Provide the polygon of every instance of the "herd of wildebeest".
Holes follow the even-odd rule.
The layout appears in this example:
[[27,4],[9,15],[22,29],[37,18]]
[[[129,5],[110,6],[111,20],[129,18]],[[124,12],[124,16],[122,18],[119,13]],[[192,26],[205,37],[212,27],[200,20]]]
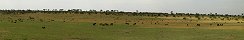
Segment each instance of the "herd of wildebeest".
[[[91,24],[94,26],[98,25],[103,26],[113,26],[113,23],[95,23]],[[124,23],[127,25],[136,25],[138,23],[130,23],[132,24],[128,23]],[[216,26],[224,26],[224,24],[216,24]],[[201,24],[196,24],[196,26],[201,26]],[[188,26],[190,24],[185,24]],[[163,24],[166,25],[170,25],[168,24]],[[210,24],[208,25],[212,25],[214,24]],[[155,22],[155,24],[156,24],[156,23]]]
[[[75,9],[65,10],[61,9],[57,10],[58,9],[52,10],[42,9],[44,10],[0,10],[1,15],[13,15],[24,14],[37,13],[52,14],[86,14],[90,15],[95,14],[113,15],[120,16],[140,16],[155,17],[155,18],[160,17],[183,17],[182,20],[194,20],[189,18],[193,18],[193,17],[197,19],[195,20],[209,20],[209,21],[213,20],[217,20],[217,19],[221,20],[225,20],[229,21],[233,20],[240,21],[235,23],[244,23],[243,20],[244,22],[244,18],[243,14],[241,15],[229,15],[227,14],[223,15],[215,13],[213,14],[214,13],[207,14],[203,14],[195,13],[197,14],[189,13],[173,13],[173,11],[172,11],[169,13],[163,13],[147,12],[126,12],[115,10],[110,10],[102,11],[104,10],[97,11],[95,10],[83,11],[79,9]],[[90,25],[97,26],[112,26],[116,23],[93,23]],[[9,21],[13,23],[23,22],[25,21],[22,21],[26,19],[22,19],[18,18],[20,19],[12,20],[14,19],[10,20]],[[144,23],[138,23],[134,22],[134,23],[125,22],[124,24],[129,25],[133,25],[142,24]],[[208,25],[224,26],[224,23],[219,23],[211,24],[211,23]],[[35,19],[34,17],[30,17],[27,19],[25,20],[36,21],[33,19]],[[201,26],[201,24],[193,24],[197,26]],[[55,21],[56,20],[50,19],[51,20],[47,22]],[[39,21],[43,22],[43,21],[41,18]],[[151,23],[154,24],[160,24],[158,23]],[[162,24],[165,25],[171,25],[169,24]],[[184,24],[188,26],[190,24]],[[47,27],[41,27],[44,29]],[[210,19],[205,18],[203,17],[207,17]],[[65,22],[67,21],[62,21]],[[9,19],[11,19],[10,17]]]

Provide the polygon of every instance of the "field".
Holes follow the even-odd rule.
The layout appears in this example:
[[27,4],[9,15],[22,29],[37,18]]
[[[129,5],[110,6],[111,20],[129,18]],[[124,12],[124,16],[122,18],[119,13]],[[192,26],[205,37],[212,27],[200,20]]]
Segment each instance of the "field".
[[[119,15],[115,15],[95,14],[71,14],[73,13],[67,14],[55,14],[35,13],[31,13],[29,14],[1,14],[0,19],[0,40],[244,40],[244,26],[243,19],[235,20],[221,20],[215,19],[217,20],[211,20],[211,18],[207,18],[210,16],[204,16],[203,19],[205,20],[198,20],[198,18],[191,18],[186,16],[174,17],[173,16],[167,17],[143,16],[139,16]],[[224,24],[223,26],[219,26],[218,24]],[[188,17],[185,20],[184,17]]]

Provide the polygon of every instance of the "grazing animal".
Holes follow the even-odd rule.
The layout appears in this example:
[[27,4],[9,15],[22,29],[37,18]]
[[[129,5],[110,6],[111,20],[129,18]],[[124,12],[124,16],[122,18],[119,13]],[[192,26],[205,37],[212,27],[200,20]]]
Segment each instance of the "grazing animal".
[[50,20],[53,21],[55,20]]
[[45,29],[47,27],[42,27],[42,29]]
[[128,25],[130,24],[128,23],[124,23]]
[[239,23],[241,22],[236,22]]
[[35,19],[33,17],[29,17],[29,19]]
[[132,24],[135,25],[136,25],[136,23]]
[[110,23],[110,25],[113,25],[113,23]]
[[110,24],[104,23],[105,26],[108,26]]
[[217,24],[217,26],[223,26],[223,24]]
[[105,26],[105,24],[101,23],[98,25]]
[[96,23],[93,23],[93,25],[96,25]]
[[200,24],[197,24],[197,26],[200,26]]
[[169,24],[164,24],[167,25]]
[[221,26],[221,24],[217,24],[217,26]]

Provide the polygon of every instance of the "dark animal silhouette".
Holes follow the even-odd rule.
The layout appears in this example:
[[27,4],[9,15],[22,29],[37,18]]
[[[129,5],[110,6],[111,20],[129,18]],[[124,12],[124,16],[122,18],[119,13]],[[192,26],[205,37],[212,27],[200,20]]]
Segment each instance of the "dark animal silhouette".
[[110,24],[104,23],[105,26],[108,26]]
[[200,24],[197,24],[197,26],[200,26]]
[[217,24],[217,26],[223,26],[223,24]]
[[93,23],[93,25],[96,25],[96,23]]
[[110,25],[113,25],[113,23],[110,23]]
[[136,25],[136,23],[132,24],[135,25]]
[[128,25],[130,24],[128,23],[124,23]]
[[45,29],[47,27],[42,27],[42,29]]
[[167,25],[169,24],[164,24]]
[[101,23],[98,25],[105,26],[105,24]]
[[50,20],[53,21],[55,20]]

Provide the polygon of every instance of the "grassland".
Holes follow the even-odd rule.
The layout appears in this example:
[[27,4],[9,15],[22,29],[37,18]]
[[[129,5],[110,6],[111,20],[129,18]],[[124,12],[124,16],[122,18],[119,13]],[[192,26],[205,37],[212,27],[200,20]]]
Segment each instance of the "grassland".
[[[227,29],[212,29],[194,28],[139,28],[135,26],[119,25],[119,24],[112,26],[91,26],[90,23],[66,23],[55,22],[51,23],[1,23],[0,25],[1,25],[0,29],[1,29],[0,39],[3,40],[243,40],[244,34],[243,30]],[[48,28],[44,29],[40,28],[43,26],[45,26]]]
[[[185,16],[181,17],[161,17],[141,16],[129,16],[121,15],[123,16],[114,15],[94,14],[50,14],[38,13],[34,13],[32,14],[1,14],[0,21],[0,40],[244,40],[244,27],[243,23],[236,23],[239,22],[244,22],[240,19],[241,20],[197,20],[197,18],[193,18],[181,19]],[[105,26],[99,25],[101,23],[114,23],[114,25],[109,25]],[[215,26],[218,24],[224,24],[224,26]],[[205,19],[211,19],[206,17],[208,17],[209,16],[205,16]],[[201,26],[197,26],[196,24],[201,24]],[[97,23],[97,25],[93,25],[93,23]],[[131,24],[136,23],[136,26]],[[124,23],[126,23],[131,23],[128,25]],[[41,28],[43,27],[47,27],[45,29]],[[211,24],[213,25],[208,25]]]

